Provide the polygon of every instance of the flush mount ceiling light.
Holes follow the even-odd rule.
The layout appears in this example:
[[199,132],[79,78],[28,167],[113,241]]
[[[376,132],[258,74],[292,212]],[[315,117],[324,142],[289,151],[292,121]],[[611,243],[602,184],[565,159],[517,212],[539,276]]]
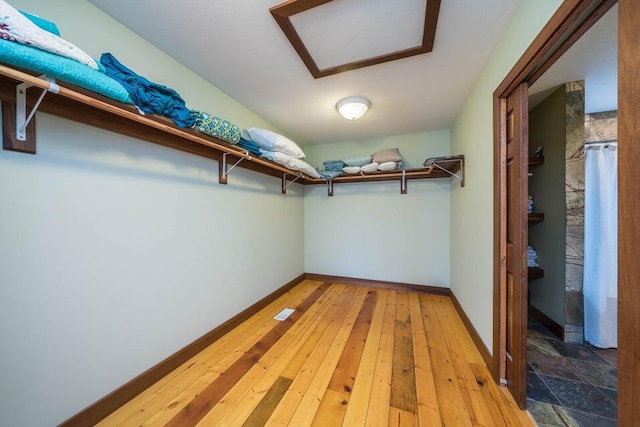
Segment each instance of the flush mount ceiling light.
[[336,108],[341,115],[345,118],[349,120],[355,120],[360,118],[366,113],[369,108],[371,104],[369,100],[365,98],[357,96],[351,96],[353,97],[348,97],[341,100],[336,104]]

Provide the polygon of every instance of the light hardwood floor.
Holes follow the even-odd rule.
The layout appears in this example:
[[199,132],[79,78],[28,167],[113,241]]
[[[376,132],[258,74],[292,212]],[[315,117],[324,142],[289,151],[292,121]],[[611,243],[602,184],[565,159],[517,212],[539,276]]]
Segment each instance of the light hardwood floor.
[[[305,280],[105,419],[98,425],[238,426],[288,425],[293,426],[533,426],[527,413],[520,410],[505,389],[496,385],[448,297]],[[285,307],[297,308],[286,321],[277,321],[272,318]]]

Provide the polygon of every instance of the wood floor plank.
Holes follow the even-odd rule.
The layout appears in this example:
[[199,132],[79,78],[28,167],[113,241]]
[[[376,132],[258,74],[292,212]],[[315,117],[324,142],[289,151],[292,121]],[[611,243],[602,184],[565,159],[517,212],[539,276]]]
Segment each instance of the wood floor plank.
[[172,406],[176,400],[182,401],[189,392],[183,395],[188,388],[196,394],[206,387],[205,383],[197,381],[203,373],[219,364],[224,370],[243,353],[253,346],[263,335],[277,323],[272,317],[284,306],[296,306],[306,299],[321,283],[317,281],[304,281],[271,303],[247,320],[165,377],[133,399],[129,403],[113,413],[98,424],[98,426],[129,425],[142,425],[156,414],[165,410],[167,406]]
[[331,425],[341,425],[357,374],[373,315],[373,310],[380,300],[376,301],[368,296],[369,303],[365,302],[363,308],[360,312],[328,385],[327,391],[333,391],[324,395],[317,410],[318,416],[314,418],[313,424],[320,426]]
[[431,358],[429,352],[426,335],[422,319],[422,314],[417,293],[411,293],[409,297],[414,356],[418,419],[420,425],[425,426],[437,426],[442,424],[437,398],[437,393],[433,377]]
[[415,379],[413,351],[413,345],[409,296],[407,292],[397,292],[394,351],[393,366],[391,388],[391,406],[401,410],[417,414],[417,400]]
[[451,356],[448,351],[444,337],[440,328],[440,324],[430,295],[420,295],[419,297],[425,330],[432,363],[432,370],[437,392],[437,397],[440,414],[444,425],[459,426],[473,426],[465,404],[463,395],[458,382],[456,373],[451,361]]
[[387,425],[389,418],[393,354],[396,308],[396,292],[388,292],[383,323],[376,358],[376,364],[372,382],[372,389],[366,416],[366,425],[374,427],[382,427]]
[[376,366],[378,361],[378,357],[383,328],[385,324],[385,314],[387,310],[388,291],[380,291],[379,302],[376,306],[367,337],[362,356],[348,405],[344,417],[343,426],[365,425],[368,409],[370,405]]
[[[458,380],[467,411],[474,426],[487,426],[500,425],[494,421],[489,408],[482,395],[474,373],[471,369],[470,361],[477,360],[475,356],[470,354],[469,344],[473,345],[470,337],[466,330],[459,329],[464,327],[457,314],[454,307],[449,298],[432,298],[433,303],[447,348]],[[480,353],[476,351],[478,359]]]
[[[339,321],[332,322],[319,342],[314,352],[310,355],[280,403],[276,408],[266,425],[288,425],[291,418],[296,410],[315,375],[318,371],[322,362],[336,337],[344,339],[345,343],[366,296],[366,292],[361,298],[357,298],[352,306]],[[358,293],[363,292],[359,290],[354,291]]]
[[283,377],[279,377],[263,398],[249,417],[242,425],[245,427],[259,427],[264,425],[273,412],[276,406],[278,405],[292,381],[291,379]]
[[229,369],[224,372],[200,394],[171,419],[166,425],[178,427],[188,425],[193,425],[200,421],[206,414],[260,358],[302,315],[309,308],[318,300],[329,286],[322,285],[303,302],[297,307],[295,312],[287,319],[273,327],[255,346],[233,364]]
[[331,285],[331,297],[323,310],[314,314],[306,328],[300,328],[296,331],[292,330],[270,349],[258,363],[239,381],[234,386],[202,420],[200,424],[205,425],[241,425],[251,414],[266,393],[279,377],[283,374],[286,367],[302,353],[304,348],[309,342],[317,343],[332,321],[338,321],[338,314],[347,310],[358,296],[354,293],[344,296],[342,285]]
[[[307,426],[311,425],[320,405],[320,403],[335,371],[342,354],[344,354],[348,338],[353,334],[353,328],[364,323],[375,328],[379,325],[381,326],[384,309],[379,311],[378,319],[374,318],[374,310],[377,304],[378,296],[378,290],[369,290],[359,313],[349,333],[343,328],[335,339],[320,368],[314,377],[291,419],[289,424],[293,426]],[[371,365],[371,373],[368,377],[372,376],[375,363]]]
[[388,422],[389,427],[418,427],[419,425],[418,418],[416,414],[399,409],[394,407],[390,407]]
[[[220,400],[205,416],[204,419],[225,416],[219,413],[225,410],[230,411],[237,397],[232,394],[240,389],[242,394],[245,394],[244,385],[253,383],[252,376],[256,369],[261,375],[264,371],[262,367],[266,359],[270,359],[273,354],[279,354],[291,345],[291,341],[300,335],[307,333],[307,330],[312,328],[324,311],[330,309],[331,305],[340,297],[340,290],[332,286],[313,307],[306,311],[295,325],[289,329],[285,335],[267,351],[261,359],[237,382],[233,386],[229,392],[224,396]],[[168,409],[163,417],[157,420],[159,425],[163,425],[175,415],[183,409],[185,405]],[[276,380],[278,375],[277,374],[272,376],[271,382],[260,384],[262,392],[261,396],[265,394]],[[207,380],[207,385],[212,384],[212,379],[206,374],[202,378]],[[252,408],[258,404],[257,400]],[[245,418],[249,416],[249,412]]]
[[470,335],[459,316],[450,298],[446,297],[434,296],[432,299],[437,315],[441,322],[442,334],[451,341],[456,352],[462,355],[467,359],[468,363],[477,364],[484,364],[484,360],[475,345]]
[[[534,424],[528,413],[520,410],[507,390],[494,382],[449,297],[403,291],[304,281],[273,302],[105,419],[100,425],[142,425],[257,426],[261,425],[320,426],[439,426],[528,426]],[[285,322],[274,321],[273,316],[285,306],[295,306],[299,309]]]

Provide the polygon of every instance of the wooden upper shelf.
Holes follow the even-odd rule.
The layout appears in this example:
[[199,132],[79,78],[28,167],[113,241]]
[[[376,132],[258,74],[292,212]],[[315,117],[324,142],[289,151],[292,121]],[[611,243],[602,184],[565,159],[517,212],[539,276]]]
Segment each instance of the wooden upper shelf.
[[[464,186],[464,156],[453,156],[445,158],[435,158],[431,166],[401,171],[380,172],[358,175],[339,176],[329,182],[322,179],[315,179],[296,171],[290,170],[269,160],[252,156],[235,146],[192,129],[178,128],[167,118],[154,115],[141,115],[134,106],[121,103],[92,92],[65,83],[54,93],[47,93],[37,110],[75,121],[178,150],[219,161],[220,183],[226,183],[228,165],[240,161],[237,166],[264,174],[281,178],[283,193],[291,180],[304,185],[331,183],[400,180],[402,193],[406,193],[406,180],[415,179],[445,178],[453,175],[460,177]],[[51,83],[42,78],[0,64],[0,98],[3,102],[3,144],[5,149],[36,153],[35,136],[32,122],[29,129],[32,147],[24,148],[25,143],[18,147],[11,145],[12,131],[15,144],[15,122],[16,86],[21,83],[26,83],[35,88],[26,92],[27,113],[33,108],[42,92],[49,90]]]

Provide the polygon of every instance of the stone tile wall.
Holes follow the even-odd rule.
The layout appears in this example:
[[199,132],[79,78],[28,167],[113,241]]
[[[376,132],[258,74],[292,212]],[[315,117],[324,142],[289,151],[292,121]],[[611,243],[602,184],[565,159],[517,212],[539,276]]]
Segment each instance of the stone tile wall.
[[566,101],[566,261],[565,308],[565,341],[582,343],[584,339],[584,309],[583,292],[584,242],[584,170],[585,151],[584,144],[589,142],[612,141],[617,140],[617,111],[588,114],[584,114],[584,81],[567,83],[565,87]]
[[566,127],[566,181],[565,185],[566,193],[566,256],[565,260],[566,270],[565,295],[565,341],[582,343],[583,339],[584,314],[582,289],[583,283],[584,249],[584,167],[585,147],[584,81],[579,81],[565,84],[565,91],[566,107],[565,111]]

